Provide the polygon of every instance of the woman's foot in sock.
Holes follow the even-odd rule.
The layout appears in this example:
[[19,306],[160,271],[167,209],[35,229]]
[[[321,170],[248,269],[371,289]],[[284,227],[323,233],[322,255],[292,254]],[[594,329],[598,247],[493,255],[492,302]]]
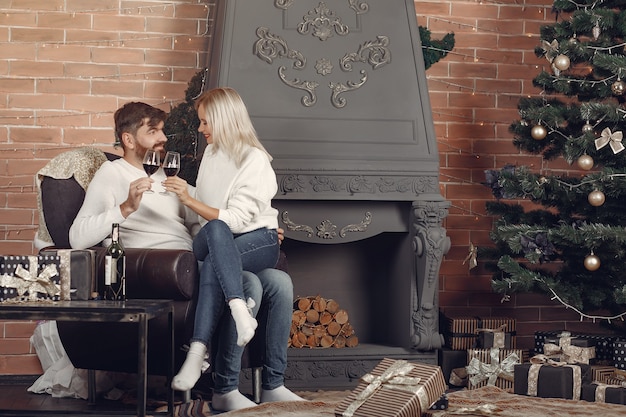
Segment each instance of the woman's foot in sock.
[[172,389],[179,391],[187,391],[193,388],[200,377],[202,373],[202,367],[205,359],[207,348],[202,342],[192,342],[185,360],[179,372],[173,379],[171,385]]
[[237,335],[237,346],[245,346],[253,337],[258,324],[256,320],[252,315],[246,303],[243,299],[236,298],[230,300],[228,304],[231,310],[231,313],[236,325]]
[[249,399],[238,391],[238,389],[234,390],[224,394],[213,393],[211,404],[212,408],[218,411],[232,411],[256,406],[257,404]]
[[307,401],[288,389],[284,385],[278,387],[274,389],[269,390],[263,389],[261,393],[261,403],[271,402],[294,401]]

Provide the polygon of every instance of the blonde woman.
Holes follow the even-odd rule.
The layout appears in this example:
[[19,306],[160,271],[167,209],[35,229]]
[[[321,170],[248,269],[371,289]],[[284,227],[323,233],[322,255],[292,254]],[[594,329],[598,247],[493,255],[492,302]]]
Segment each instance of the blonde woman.
[[279,254],[277,210],[270,205],[277,191],[276,177],[271,164],[271,157],[260,142],[250,119],[246,106],[238,93],[231,88],[216,88],[202,94],[196,101],[196,108],[200,124],[198,131],[204,135],[208,144],[201,162],[194,196],[189,195],[186,181],[176,177],[167,179],[163,184],[167,190],[176,193],[183,204],[198,214],[201,229],[194,238],[193,249],[198,260],[202,261],[198,302],[194,330],[187,358],[171,384],[174,389],[185,391],[193,387],[201,375],[201,366],[226,301],[236,325],[237,345],[242,346],[249,342],[254,335],[257,323],[251,314],[243,293],[242,270],[256,272],[276,266]]

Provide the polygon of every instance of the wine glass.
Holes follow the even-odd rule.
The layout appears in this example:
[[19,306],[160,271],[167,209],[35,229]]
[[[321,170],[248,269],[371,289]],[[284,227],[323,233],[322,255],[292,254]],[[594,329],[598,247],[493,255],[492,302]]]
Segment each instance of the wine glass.
[[[180,169],[180,153],[172,151],[168,151],[165,156],[163,164],[163,169],[166,176],[169,177],[175,176],[179,173]],[[159,193],[165,195],[171,194],[167,190]]]
[[[148,149],[145,154],[143,160],[143,167],[148,176],[149,177],[157,171],[160,165],[160,153],[152,149]],[[147,193],[155,193],[151,189],[144,192]]]

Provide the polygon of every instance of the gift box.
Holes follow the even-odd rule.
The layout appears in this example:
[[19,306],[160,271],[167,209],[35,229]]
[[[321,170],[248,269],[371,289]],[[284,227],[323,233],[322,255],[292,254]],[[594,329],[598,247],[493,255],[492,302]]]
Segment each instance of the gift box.
[[472,349],[468,350],[468,364],[466,367],[468,378],[468,389],[476,389],[488,385],[492,385],[507,391],[512,391],[514,379],[513,373],[515,365],[522,363],[528,359],[528,354],[524,350],[518,349],[506,349],[492,348],[490,349]]
[[514,393],[516,394],[546,398],[559,398],[579,400],[581,396],[582,386],[585,383],[591,383],[591,366],[586,364],[569,364],[552,360],[546,357],[539,355],[532,358],[530,363],[525,363],[515,366],[514,373]]
[[354,416],[359,417],[409,417],[420,416],[442,397],[447,389],[440,366],[384,358],[371,372],[363,376],[354,390],[335,407],[335,416],[342,417]]
[[479,320],[477,317],[471,317],[461,316],[449,317],[445,316],[443,323],[443,331],[445,346],[454,350],[465,350],[477,347]]
[[[458,381],[457,380],[453,383],[451,378],[454,370],[460,368],[464,368],[467,364],[467,350],[453,350],[444,347],[438,350],[438,363],[442,370],[444,377],[444,381],[448,381],[449,384],[457,386]],[[466,386],[466,382],[459,386]]]
[[626,404],[626,387],[619,385],[614,385],[597,382],[587,384],[583,384],[582,388],[581,399],[586,401],[593,402],[621,404]]
[[613,365],[613,355],[614,341],[617,340],[617,336],[609,335],[597,335],[581,334],[577,334],[577,338],[587,339],[592,341],[595,348],[596,360],[595,362],[599,365]]
[[497,348],[516,349],[516,325],[514,319],[505,317],[491,317],[487,318],[479,318],[478,339],[478,347],[485,349],[495,347]]
[[97,291],[96,284],[96,254],[95,250],[56,249],[45,249],[40,251],[40,255],[58,256],[60,260],[59,270],[62,283],[67,283],[70,285],[61,285],[61,298],[65,300],[87,300],[92,298],[92,293]]
[[595,351],[594,340],[573,336],[568,332],[564,332],[556,336],[549,336],[545,338],[543,348],[543,354],[559,361],[570,363],[579,363],[590,364],[595,357]]
[[46,301],[59,301],[61,297],[61,279],[59,273],[60,260],[58,256],[40,255],[36,256],[0,256],[0,302]]
[[613,364],[615,368],[622,369],[626,369],[626,339],[620,338],[616,338],[613,343]]
[[447,396],[448,395],[444,393],[434,404],[433,403],[429,409],[430,410],[444,410],[448,409],[449,405],[449,400]]

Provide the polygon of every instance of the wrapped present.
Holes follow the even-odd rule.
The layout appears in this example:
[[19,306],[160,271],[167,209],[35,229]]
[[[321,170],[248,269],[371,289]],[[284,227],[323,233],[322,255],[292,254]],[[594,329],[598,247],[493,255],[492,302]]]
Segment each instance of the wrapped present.
[[592,365],[591,368],[591,381],[605,382],[609,378],[616,376],[616,368],[609,366],[604,366]]
[[553,358],[558,358],[558,360],[570,363],[582,363],[589,364],[591,360],[595,358],[595,349],[594,340],[574,336],[569,332],[563,332],[555,336],[549,336],[545,338],[543,348],[543,354]]
[[60,260],[58,256],[38,255],[40,256],[0,256],[0,302],[46,301],[57,301],[61,299],[61,279],[59,273]]
[[495,347],[497,348],[516,349],[516,325],[514,319],[505,317],[491,317],[487,318],[479,318],[478,339],[478,348],[490,348]]
[[594,383],[583,384],[582,388],[581,399],[590,402],[610,403],[619,404],[626,404],[626,387],[619,385],[597,382],[592,382]]
[[479,320],[477,317],[455,316],[456,317],[449,316],[451,317],[445,317],[443,334],[446,346],[454,350],[465,350],[477,347]]
[[60,249],[45,249],[40,251],[40,255],[59,256],[60,262],[59,270],[62,284],[61,289],[61,299],[68,300],[87,300],[92,298],[92,293],[97,291],[96,284],[96,254],[94,250]]
[[354,390],[335,407],[335,416],[344,417],[378,417],[382,416],[391,417],[410,417],[422,415],[432,405],[439,400],[447,389],[440,366],[384,358],[371,372],[363,376]]
[[527,359],[527,354],[524,350],[518,349],[504,349],[493,348],[489,349],[472,349],[468,350],[468,364],[466,367],[468,378],[468,389],[474,389],[488,385],[492,385],[505,390],[511,391],[513,387],[514,375],[513,377],[514,366],[523,362]]
[[[442,370],[444,376],[444,380],[449,382],[453,385],[451,381],[451,377],[455,369],[460,368],[464,369],[467,364],[467,350],[458,351],[460,350],[452,350],[449,348],[444,347],[438,350],[438,363]],[[466,382],[462,385],[465,386]]]
[[535,343],[534,352],[535,355],[544,354],[543,347],[545,343],[546,338],[551,337],[551,336],[555,337],[563,332],[563,330],[557,330],[553,331],[536,331],[534,334],[534,345]]
[[449,405],[449,400],[447,394],[444,393],[434,404],[433,403],[429,409],[430,410],[444,410],[448,409]]
[[615,368],[622,369],[626,369],[626,339],[620,338],[616,338],[613,343],[613,364]]
[[553,360],[544,355],[537,355],[530,359],[530,363],[525,363],[515,366],[514,375],[514,393],[516,394],[547,398],[559,398],[579,400],[581,396],[582,384],[591,382],[591,366],[586,364],[570,364]]
[[453,369],[451,373],[448,381],[450,385],[458,387],[466,387],[468,383],[468,373],[466,367],[457,368]]
[[577,334],[576,337],[592,341],[592,344],[589,346],[595,346],[596,360],[596,364],[609,365],[613,365],[613,343],[617,338],[617,336],[611,335]]

